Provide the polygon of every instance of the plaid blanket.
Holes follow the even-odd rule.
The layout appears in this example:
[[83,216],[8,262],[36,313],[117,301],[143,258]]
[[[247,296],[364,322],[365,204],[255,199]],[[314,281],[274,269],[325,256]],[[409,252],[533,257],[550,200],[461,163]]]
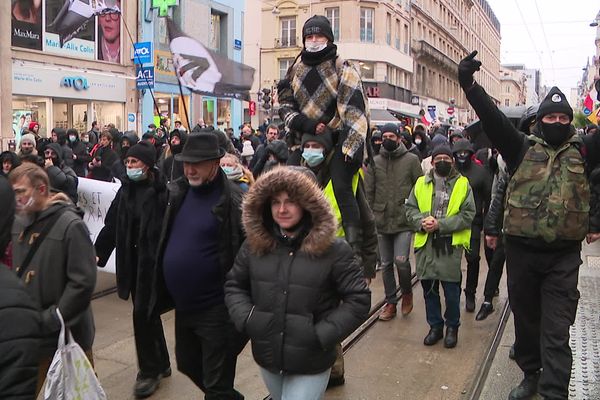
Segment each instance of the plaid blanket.
[[281,80],[278,86],[278,97],[280,105],[279,115],[289,129],[297,132],[314,134],[316,125],[320,122],[326,123],[331,130],[348,130],[348,135],[342,146],[342,153],[351,157],[364,145],[369,127],[369,117],[368,102],[359,73],[350,62],[339,59],[329,60],[314,66],[310,66],[299,60],[292,68],[288,79]]

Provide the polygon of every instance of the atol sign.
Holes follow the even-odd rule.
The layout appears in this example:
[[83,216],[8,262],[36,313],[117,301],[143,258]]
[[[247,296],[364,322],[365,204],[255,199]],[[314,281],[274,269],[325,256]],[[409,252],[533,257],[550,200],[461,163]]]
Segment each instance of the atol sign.
[[60,86],[62,87],[73,88],[77,91],[81,91],[89,89],[89,85],[86,77],[78,76],[66,76],[61,79]]
[[137,66],[136,69],[136,86],[138,90],[143,89],[153,89],[154,87],[155,79],[154,68],[153,66],[149,67],[145,67]]
[[152,42],[139,42],[134,44],[134,51],[133,58],[134,64],[139,64],[152,63],[153,59]]

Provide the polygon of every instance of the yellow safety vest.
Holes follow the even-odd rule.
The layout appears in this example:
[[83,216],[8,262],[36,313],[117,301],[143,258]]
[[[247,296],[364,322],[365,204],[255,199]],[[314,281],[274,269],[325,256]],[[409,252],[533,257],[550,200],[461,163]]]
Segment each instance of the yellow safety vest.
[[[447,217],[455,215],[460,211],[460,207],[466,199],[468,193],[469,183],[467,177],[461,176],[457,180],[450,196],[447,212]],[[421,213],[430,213],[432,204],[434,185],[432,181],[425,183],[425,177],[421,176],[417,181],[415,185],[415,195],[419,209]],[[471,228],[452,233],[452,246],[461,246],[468,250],[470,246]],[[414,242],[414,248],[417,249],[422,247],[426,244],[428,236],[427,232],[418,231],[415,235]]]
[[[343,228],[342,221],[341,213],[335,195],[332,180],[329,181],[324,190],[324,194],[331,206],[335,217],[338,224],[338,229],[336,232],[336,236],[341,238],[345,238],[345,232]],[[352,182],[352,187],[354,195],[356,196],[359,180],[363,173],[361,168],[354,176]]]

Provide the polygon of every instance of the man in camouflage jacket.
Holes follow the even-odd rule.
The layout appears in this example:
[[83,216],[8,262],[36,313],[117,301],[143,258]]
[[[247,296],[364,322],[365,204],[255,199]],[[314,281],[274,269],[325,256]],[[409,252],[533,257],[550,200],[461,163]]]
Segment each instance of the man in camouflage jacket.
[[546,399],[567,399],[572,362],[572,354],[569,345],[569,327],[574,323],[579,296],[577,288],[582,240],[587,237],[588,243],[600,238],[600,227],[590,223],[597,220],[590,217],[590,184],[584,169],[586,161],[590,171],[598,162],[598,157],[583,157],[586,153],[584,145],[572,126],[573,112],[564,94],[554,86],[539,106],[533,134],[528,136],[518,131],[498,109],[481,86],[474,82],[473,75],[482,64],[474,58],[477,52],[473,52],[459,63],[459,81],[470,103],[480,118],[483,128],[506,162],[511,177],[507,189],[504,218],[504,228],[509,296],[515,323],[515,354],[517,363],[524,373],[524,380],[509,393],[509,400],[529,399],[538,392]]

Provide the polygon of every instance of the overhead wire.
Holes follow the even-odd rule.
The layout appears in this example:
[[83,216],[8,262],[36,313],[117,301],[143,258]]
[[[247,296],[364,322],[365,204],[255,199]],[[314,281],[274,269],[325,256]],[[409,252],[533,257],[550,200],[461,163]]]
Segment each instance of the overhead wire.
[[538,4],[537,0],[534,0],[534,2],[538,16],[539,19],[541,24],[541,27],[543,35],[550,59],[551,64],[553,72],[553,79],[555,79],[554,70],[554,64],[553,60],[552,51],[550,48],[545,30],[544,25],[538,5]]
[[527,24],[525,23],[525,19],[517,0],[514,0],[515,4],[520,15],[522,21],[526,29],[528,35],[534,48],[535,52],[538,57],[540,64],[540,69],[543,69],[543,62],[540,53],[537,49],[537,48]]

